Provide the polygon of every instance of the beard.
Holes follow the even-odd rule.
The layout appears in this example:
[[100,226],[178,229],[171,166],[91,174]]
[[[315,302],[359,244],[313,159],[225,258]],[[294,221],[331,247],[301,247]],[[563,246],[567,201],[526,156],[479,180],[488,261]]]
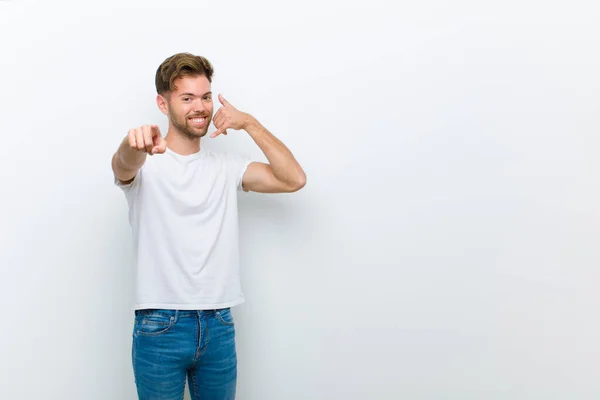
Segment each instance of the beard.
[[[179,115],[173,112],[173,110],[169,110],[169,118],[172,124],[177,130],[190,139],[197,139],[201,138],[207,134],[209,126],[211,122],[211,116],[208,114],[192,114],[185,116]],[[189,118],[193,117],[205,117],[205,123],[203,127],[199,128],[192,125],[189,119]]]

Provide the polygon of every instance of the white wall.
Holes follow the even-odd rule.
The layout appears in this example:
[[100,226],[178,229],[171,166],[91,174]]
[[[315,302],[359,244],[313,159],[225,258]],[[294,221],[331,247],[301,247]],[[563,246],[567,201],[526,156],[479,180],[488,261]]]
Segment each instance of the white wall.
[[[135,393],[130,361],[132,307],[131,243],[124,196],[112,183],[110,157],[129,128],[156,122],[166,131],[167,123],[154,104],[154,72],[161,60],[178,51],[207,55],[217,68],[213,88],[236,106],[255,115],[290,147],[307,171],[308,185],[293,195],[241,194],[241,233],[246,304],[236,309],[239,359],[239,398],[246,400],[345,399],[591,399],[600,397],[598,293],[600,224],[599,147],[600,32],[598,7],[594,2],[484,1],[368,2],[239,2],[139,2],[112,1],[72,3],[15,0],[0,2],[0,94],[1,262],[0,399],[134,399]],[[259,150],[242,131],[204,143],[261,157]]]

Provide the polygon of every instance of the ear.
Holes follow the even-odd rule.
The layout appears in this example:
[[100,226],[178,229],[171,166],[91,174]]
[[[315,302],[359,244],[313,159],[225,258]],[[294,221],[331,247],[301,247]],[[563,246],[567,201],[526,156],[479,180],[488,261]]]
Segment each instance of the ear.
[[163,114],[168,115],[169,113],[168,107],[168,103],[166,98],[159,94],[156,98],[156,101],[159,108]]

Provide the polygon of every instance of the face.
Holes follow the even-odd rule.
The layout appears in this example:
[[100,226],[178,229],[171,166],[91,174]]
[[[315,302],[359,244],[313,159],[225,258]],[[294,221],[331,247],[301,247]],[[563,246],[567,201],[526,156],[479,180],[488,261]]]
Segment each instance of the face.
[[157,96],[157,102],[161,111],[169,117],[170,123],[178,132],[191,139],[197,139],[203,137],[207,132],[211,121],[213,110],[213,106],[211,88],[211,84],[205,76],[185,76],[174,81],[176,88],[173,92]]

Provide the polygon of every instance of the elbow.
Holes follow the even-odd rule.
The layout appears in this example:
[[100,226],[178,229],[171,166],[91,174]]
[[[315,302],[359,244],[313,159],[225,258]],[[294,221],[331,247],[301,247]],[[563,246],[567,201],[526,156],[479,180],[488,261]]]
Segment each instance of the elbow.
[[290,192],[296,192],[302,189],[306,184],[306,176],[303,172],[290,187]]

